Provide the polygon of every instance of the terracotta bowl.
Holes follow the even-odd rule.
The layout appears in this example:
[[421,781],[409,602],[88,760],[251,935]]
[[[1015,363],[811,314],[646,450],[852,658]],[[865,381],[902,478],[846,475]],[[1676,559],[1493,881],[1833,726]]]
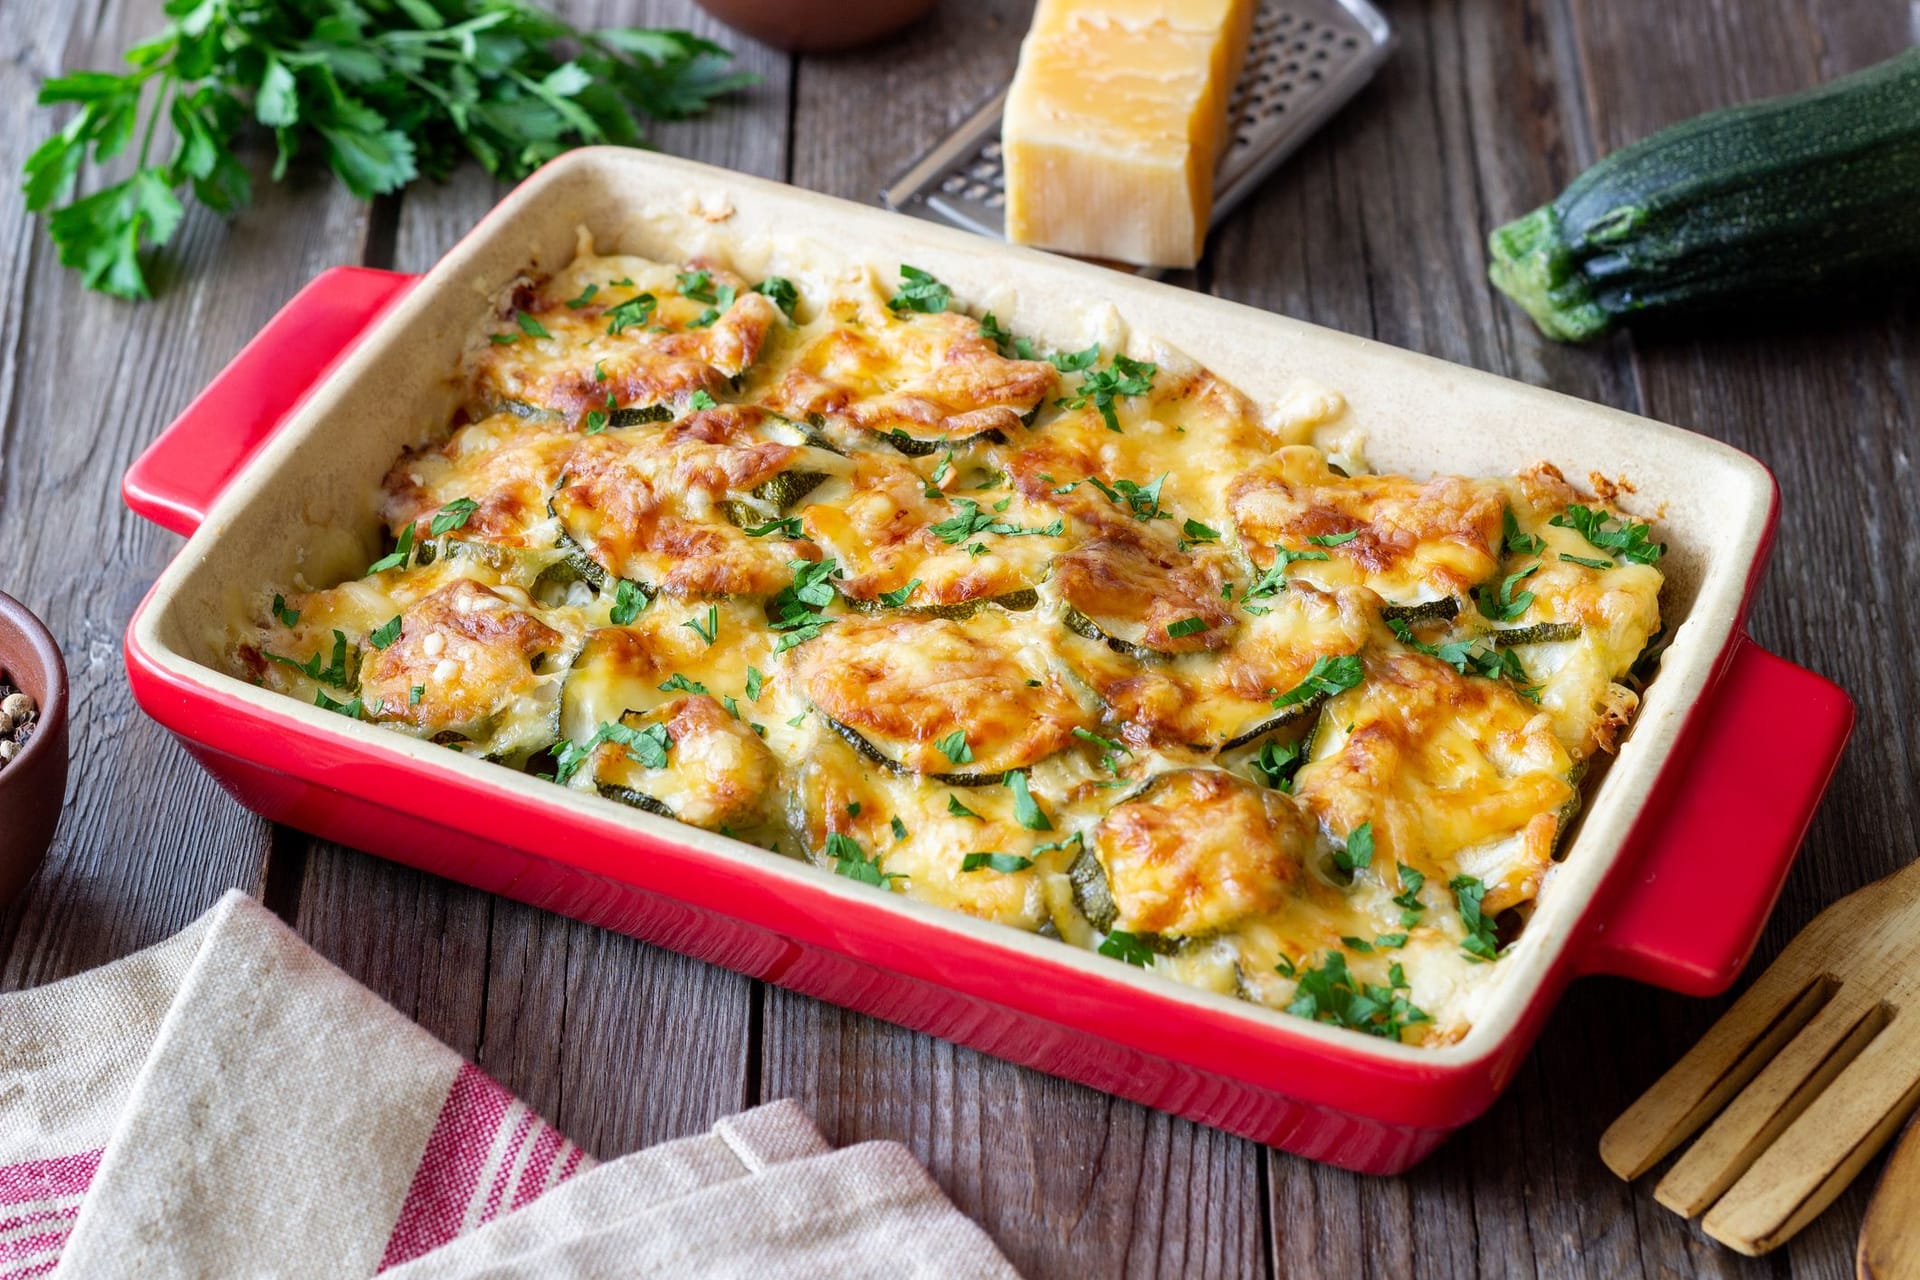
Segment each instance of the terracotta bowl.
[[721,22],[764,43],[795,53],[824,53],[854,48],[893,34],[932,9],[934,0],[700,0],[701,6]]
[[37,728],[18,756],[0,769],[0,907],[10,904],[42,862],[52,839],[63,805],[68,763],[68,683],[64,661],[54,638],[41,621],[15,598],[0,592],[0,665],[7,683],[29,694],[37,705]]

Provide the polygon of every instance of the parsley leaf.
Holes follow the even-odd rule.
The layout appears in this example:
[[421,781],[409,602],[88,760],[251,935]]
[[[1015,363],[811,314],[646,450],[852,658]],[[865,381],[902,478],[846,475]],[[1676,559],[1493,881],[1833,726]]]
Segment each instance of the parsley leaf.
[[1462,942],[1462,950],[1471,958],[1484,961],[1495,960],[1498,956],[1498,942],[1493,919],[1486,916],[1482,908],[1487,886],[1477,878],[1463,874],[1456,876],[1449,882],[1466,935]]
[[1311,669],[1298,685],[1273,699],[1272,706],[1276,710],[1337,695],[1358,685],[1365,676],[1360,656],[1356,653],[1337,656],[1322,655],[1317,657]]
[[1257,757],[1248,764],[1249,768],[1264,785],[1283,792],[1291,792],[1294,777],[1304,760],[1304,742],[1281,744],[1270,739],[1263,744]]
[[617,579],[614,601],[609,611],[609,621],[616,626],[629,625],[647,605],[651,597],[637,584],[625,579]]
[[1169,638],[1176,639],[1203,632],[1209,629],[1210,623],[1198,616],[1190,616],[1169,624],[1166,629]]
[[903,874],[884,872],[878,854],[869,856],[856,839],[838,832],[827,835],[825,852],[832,860],[832,868],[835,873],[862,883],[884,888],[889,887],[891,881],[905,878]]
[[276,593],[273,598],[271,606],[272,613],[284,626],[291,627],[298,623],[300,615],[298,611],[290,608],[281,594]]
[[898,291],[888,300],[888,307],[895,311],[910,310],[915,312],[931,314],[947,311],[951,301],[951,290],[926,271],[902,263],[900,270],[902,281]]
[[1155,364],[1135,360],[1116,353],[1107,369],[1086,372],[1075,394],[1058,399],[1057,406],[1071,410],[1080,409],[1091,403],[1099,413],[1108,429],[1115,432],[1122,431],[1113,406],[1118,397],[1144,395],[1150,393],[1157,368]]
[[1284,590],[1288,569],[1291,564],[1298,561],[1326,561],[1330,559],[1326,551],[1293,551],[1277,545],[1274,549],[1274,563],[1243,594],[1243,602],[1271,597]]
[[963,873],[976,871],[984,868],[1003,873],[1012,873],[1031,868],[1033,860],[1024,856],[995,852],[972,852],[963,855],[961,869]]
[[1357,538],[1360,531],[1355,529],[1340,533],[1310,536],[1305,540],[1310,544],[1321,547],[1338,547],[1351,542]]
[[709,393],[703,389],[696,389],[689,398],[689,409],[696,411],[712,410],[717,407],[717,403]]
[[[573,298],[565,301],[564,305],[571,309],[577,310],[587,306],[599,291],[600,286],[596,283],[588,282],[580,294]],[[596,368],[597,375],[603,372]],[[602,376],[595,380],[604,380]]]
[[448,501],[432,519],[429,528],[430,536],[437,537],[464,527],[480,506],[471,498],[463,497]]
[[903,821],[896,815],[890,818],[889,826],[896,842],[905,840],[909,833]]
[[1116,929],[1108,932],[1098,948],[1099,954],[1139,967],[1149,967],[1153,960],[1153,952],[1137,934]]
[[839,575],[838,561],[830,559],[817,562],[794,558],[787,566],[795,575],[794,581],[775,595],[770,607],[770,625],[774,630],[784,632],[775,646],[775,653],[783,652],[815,636],[834,620],[823,615],[822,611],[830,605],[835,595],[833,579]]
[[766,677],[756,667],[749,665],[746,672],[745,694],[749,701],[757,701],[764,687]]
[[743,530],[748,537],[761,537],[777,532],[783,537],[790,539],[799,539],[805,537],[801,517],[776,517],[760,525]]
[[977,502],[964,498],[953,498],[953,504],[963,509],[960,514],[934,524],[929,528],[934,535],[951,545],[958,545],[977,533],[991,533],[1006,536],[1060,536],[1064,531],[1063,520],[1057,519],[1040,528],[1028,528],[997,519],[982,510]]
[[1614,553],[1618,558],[1637,564],[1652,565],[1660,559],[1666,549],[1665,543],[1651,542],[1651,526],[1622,517],[1615,517],[1603,510],[1570,503],[1562,514],[1553,517],[1548,521],[1551,526],[1574,529],[1594,547]]
[[1348,834],[1345,846],[1334,853],[1334,862],[1340,869],[1351,873],[1371,866],[1374,849],[1374,841],[1370,820],[1359,825]]
[[385,650],[398,640],[401,634],[403,625],[401,616],[397,614],[387,622],[370,633],[368,637],[369,644],[377,650]]
[[1475,588],[1473,593],[1479,610],[1484,617],[1494,621],[1513,621],[1523,616],[1536,599],[1531,591],[1524,591],[1516,595],[1513,590],[1517,584],[1540,569],[1541,561],[1504,577],[1496,591],[1488,584]]
[[667,767],[672,742],[665,725],[653,724],[638,730],[620,723],[602,722],[592,736],[583,743],[563,742],[556,752],[556,781],[565,784],[602,744],[610,742],[622,746],[631,759],[647,768],[658,769]]
[[682,625],[691,629],[704,640],[709,647],[716,643],[719,621],[717,605],[709,605],[703,618],[699,615],[684,621]]
[[347,668],[348,643],[343,631],[336,629],[332,630],[333,643],[330,658],[323,667],[318,651],[303,662],[269,652],[262,655],[270,660],[298,671],[316,682],[345,690],[351,689],[352,683]]
[[1182,534],[1187,541],[1193,543],[1217,542],[1221,536],[1219,532],[1200,522],[1190,518],[1185,520],[1182,526]]
[[983,820],[980,815],[969,808],[954,795],[950,793],[947,800],[947,812],[952,816],[967,818],[978,821]]
[[793,319],[799,299],[799,291],[792,281],[782,277],[770,276],[751,287],[753,292],[768,297],[789,320]]
[[1014,792],[1015,819],[1025,829],[1037,831],[1053,831],[1053,824],[1031,793],[1027,774],[1020,770],[1012,770],[1005,775],[1004,784]]
[[1412,1004],[1404,993],[1408,990],[1403,971],[1397,963],[1390,970],[1388,984],[1362,984],[1355,981],[1341,952],[1328,951],[1321,965],[1297,970],[1295,996],[1286,1009],[1289,1014],[1364,1032],[1390,1040],[1400,1040],[1406,1028],[1429,1020],[1429,1015]]
[[950,734],[936,741],[935,746],[955,765],[964,765],[972,762],[974,757],[964,730],[955,730]]
[[1119,479],[1110,487],[1096,476],[1087,476],[1088,481],[1113,503],[1126,509],[1134,519],[1144,522],[1168,517],[1160,508],[1161,491],[1170,473],[1163,475],[1150,486],[1144,486],[1125,478]]
[[1503,522],[1502,545],[1506,552],[1524,555],[1539,555],[1545,548],[1544,540],[1537,536],[1525,533],[1521,530],[1511,508],[1503,508]]
[[1610,560],[1575,556],[1563,552],[1556,555],[1559,560],[1564,561],[1599,570],[1609,570],[1616,567],[1614,562]]
[[891,608],[898,608],[904,606],[913,593],[922,585],[922,581],[916,578],[896,590],[880,593],[878,597],[881,603]]
[[546,339],[552,336],[538,319],[524,311],[516,310],[516,321],[520,330],[528,336],[538,339]]
[[608,321],[607,334],[616,336],[628,328],[645,326],[650,322],[657,306],[657,300],[653,294],[644,292],[613,307],[606,312]]
[[1061,373],[1083,372],[1098,363],[1100,351],[1099,342],[1095,343],[1078,352],[1068,353],[1057,353],[1047,356],[1048,361]]
[[681,296],[693,301],[712,304],[717,301],[710,272],[701,268],[693,271],[676,273],[676,287]]
[[400,534],[393,552],[377,560],[369,566],[366,572],[368,576],[388,570],[403,567],[407,564],[413,550],[415,525],[410,522]]
[[422,701],[425,691],[425,687],[422,683],[410,686],[409,697],[409,706],[417,705]]
[[670,675],[669,679],[657,686],[660,692],[684,692],[697,695],[703,695],[709,692],[705,684],[692,680],[677,671]]

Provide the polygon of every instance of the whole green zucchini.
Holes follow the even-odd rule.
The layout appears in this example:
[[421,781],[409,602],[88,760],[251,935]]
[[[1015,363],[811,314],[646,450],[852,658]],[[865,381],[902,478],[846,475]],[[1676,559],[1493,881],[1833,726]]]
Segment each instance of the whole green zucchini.
[[1556,200],[1490,233],[1490,279],[1525,309],[1550,338],[1573,341],[1596,337],[1624,318],[1818,301],[1868,288],[1904,285],[1920,275],[1920,48],[1806,92],[1720,110],[1667,128],[1604,158],[1575,180]]

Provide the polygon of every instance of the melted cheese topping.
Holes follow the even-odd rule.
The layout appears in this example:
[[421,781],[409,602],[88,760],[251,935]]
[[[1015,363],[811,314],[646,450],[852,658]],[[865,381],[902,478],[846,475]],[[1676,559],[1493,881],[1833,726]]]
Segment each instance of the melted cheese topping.
[[664,264],[583,254],[553,279],[517,281],[467,350],[468,401],[451,430],[395,462],[381,515],[402,546],[361,579],[265,597],[230,646],[236,672],[294,697],[555,778],[560,784],[738,837],[874,886],[1132,961],[1175,980],[1411,1042],[1460,1037],[1502,968],[1496,957],[1550,879],[1588,758],[1611,749],[1638,705],[1631,671],[1660,629],[1658,569],[1589,544],[1569,507],[1625,519],[1544,464],[1507,478],[1373,476],[1356,455],[1300,443],[1313,424],[1337,424],[1343,402],[1327,391],[1267,422],[1234,387],[1158,346],[1042,359],[955,309],[918,312],[862,278],[798,305],[798,322],[719,263]]

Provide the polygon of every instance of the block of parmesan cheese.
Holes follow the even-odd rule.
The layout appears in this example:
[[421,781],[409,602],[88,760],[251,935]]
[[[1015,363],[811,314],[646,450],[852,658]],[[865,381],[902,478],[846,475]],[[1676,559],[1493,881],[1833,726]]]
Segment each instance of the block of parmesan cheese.
[[1228,104],[1245,56],[1256,0],[1040,0],[1006,103],[1003,125],[1007,237],[1013,241],[1081,255],[1155,266],[1191,266],[1200,256],[1210,212],[1214,170],[1226,140]]

